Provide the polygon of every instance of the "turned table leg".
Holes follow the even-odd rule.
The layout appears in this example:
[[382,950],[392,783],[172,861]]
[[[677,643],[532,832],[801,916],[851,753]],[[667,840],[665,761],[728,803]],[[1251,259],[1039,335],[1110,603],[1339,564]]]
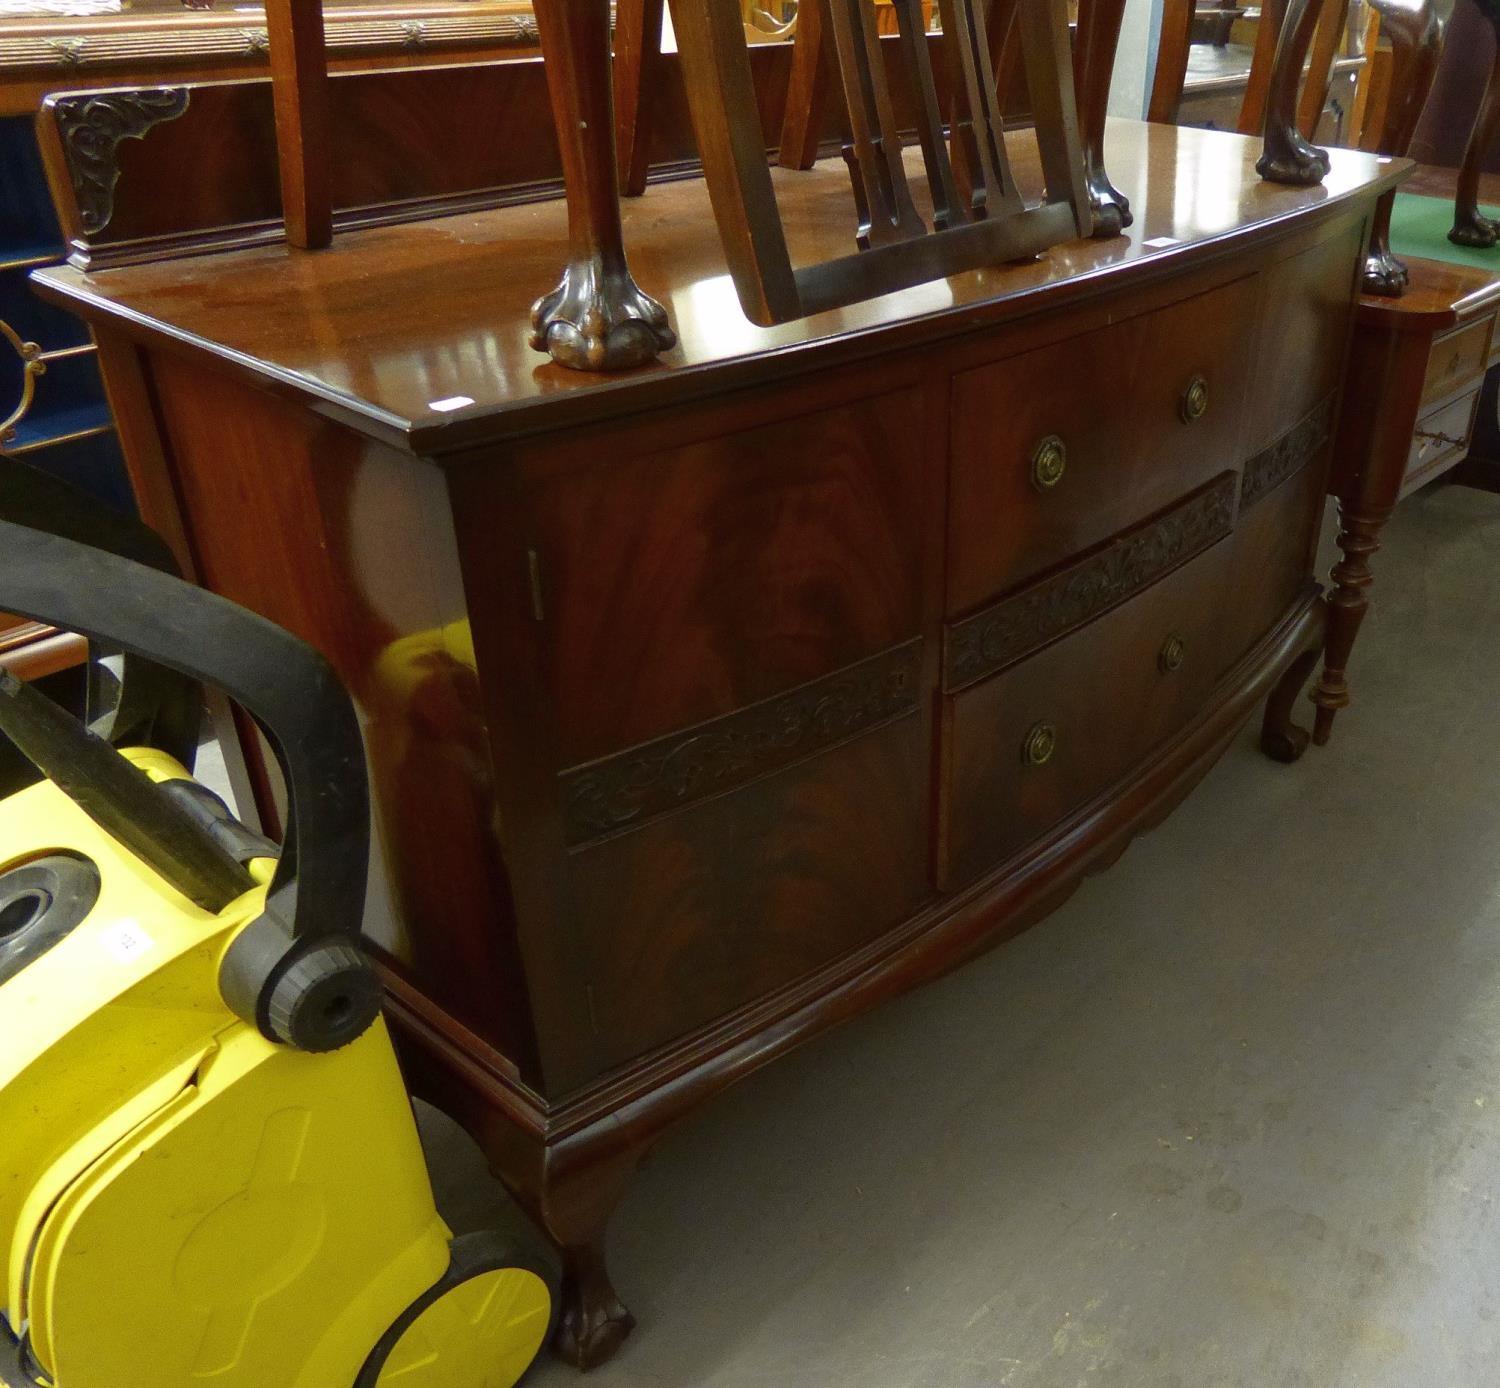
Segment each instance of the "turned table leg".
[[1330,160],[1327,152],[1312,145],[1301,133],[1296,122],[1300,82],[1318,20],[1319,6],[1312,0],[1289,0],[1268,89],[1263,152],[1255,165],[1261,177],[1274,182],[1296,185],[1318,185],[1330,170]]
[[1323,671],[1311,696],[1317,706],[1313,738],[1320,747],[1328,742],[1336,712],[1350,703],[1346,672],[1353,646],[1369,605],[1368,591],[1374,579],[1369,561],[1379,547],[1379,534],[1394,508],[1390,505],[1375,505],[1363,500],[1339,498],[1340,529],[1337,542],[1344,555],[1331,571],[1333,587],[1329,595],[1329,619]]
[[1118,235],[1134,221],[1127,198],[1112,184],[1105,165],[1104,142],[1109,93],[1126,0],[1091,0],[1080,7],[1077,44],[1074,53],[1074,76],[1087,183],[1094,222],[1093,237],[1104,240]]
[[638,288],[626,263],[616,176],[608,0],[536,0],[535,11],[544,53],[549,92],[560,143],[569,215],[569,259],[558,287],[535,303],[532,312],[532,345],[561,364],[578,370],[609,371],[642,365],[676,344],[663,307]]

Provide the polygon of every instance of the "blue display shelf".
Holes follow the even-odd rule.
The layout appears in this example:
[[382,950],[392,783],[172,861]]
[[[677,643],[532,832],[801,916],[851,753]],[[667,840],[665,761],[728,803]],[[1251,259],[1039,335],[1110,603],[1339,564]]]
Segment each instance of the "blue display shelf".
[[[89,332],[80,319],[39,299],[27,280],[32,269],[63,259],[63,241],[50,200],[30,118],[0,118],[0,315],[24,341],[35,342],[45,351],[89,343]],[[134,509],[122,459],[95,360],[85,356],[52,363],[38,381],[31,413],[17,426],[15,438],[5,445],[7,451],[124,509]],[[13,351],[0,341],[0,420],[7,416],[21,395],[25,368]]]

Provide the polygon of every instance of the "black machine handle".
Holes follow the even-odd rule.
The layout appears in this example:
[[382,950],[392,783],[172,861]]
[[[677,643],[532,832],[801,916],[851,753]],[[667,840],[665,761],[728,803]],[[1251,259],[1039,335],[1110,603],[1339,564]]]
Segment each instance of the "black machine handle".
[[[327,661],[303,641],[251,612],[165,572],[58,533],[49,517],[44,530],[0,518],[0,606],[18,615],[73,631],[222,690],[256,720],[276,755],[286,780],[289,808],[286,838],[261,918],[239,935],[225,957],[220,986],[230,1007],[269,1037],[309,1050],[334,1049],[366,1029],[378,1008],[378,984],[358,947],[368,868],[369,796],[362,740],[351,700]],[[0,491],[0,516],[11,514]]]

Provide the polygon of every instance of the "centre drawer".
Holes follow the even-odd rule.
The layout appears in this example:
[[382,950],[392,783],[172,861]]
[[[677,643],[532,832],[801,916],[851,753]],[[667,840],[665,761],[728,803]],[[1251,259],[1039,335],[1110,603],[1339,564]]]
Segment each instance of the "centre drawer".
[[957,375],[951,396],[952,468],[949,520],[948,612],[964,612],[1149,516],[1241,459],[1244,403],[1250,366],[1243,339],[1254,314],[1255,281],[1245,278],[1154,312]]
[[1110,785],[1191,719],[1211,692],[1219,666],[1217,618],[1223,607],[1231,542],[1222,540],[1119,607],[1008,669],[947,699],[943,887],[949,890],[997,866]]

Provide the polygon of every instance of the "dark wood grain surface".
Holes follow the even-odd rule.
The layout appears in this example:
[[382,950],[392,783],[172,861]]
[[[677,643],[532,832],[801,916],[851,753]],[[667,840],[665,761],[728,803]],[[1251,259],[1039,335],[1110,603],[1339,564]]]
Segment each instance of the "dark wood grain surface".
[[[772,328],[755,327],[744,317],[729,281],[703,184],[697,180],[663,185],[626,208],[626,238],[641,285],[668,306],[680,343],[657,363],[620,377],[594,378],[551,366],[528,346],[530,304],[552,284],[567,217],[557,202],[350,233],[325,255],[301,258],[278,246],[86,275],[63,267],[37,276],[39,289],[89,312],[119,315],[147,336],[195,345],[235,372],[287,393],[368,433],[428,453],[446,452],[524,431],[687,398],[771,372],[810,369],[884,347],[933,339],[1108,291],[1117,276],[1134,284],[1234,250],[1276,223],[1337,210],[1340,203],[1395,183],[1409,165],[1336,150],[1333,171],[1318,189],[1265,185],[1253,173],[1257,142],[1223,133],[1113,121],[1110,126],[1111,174],[1131,200],[1136,222],[1121,239],[1060,245],[1032,264],[969,272],[865,304]],[[795,261],[825,259],[847,248],[852,222],[847,173],[826,160],[809,172],[774,170]],[[1014,138],[1013,165],[1023,186],[1039,178],[1026,140]],[[921,185],[920,154],[908,150],[913,187]],[[444,413],[433,404],[472,400]]]

